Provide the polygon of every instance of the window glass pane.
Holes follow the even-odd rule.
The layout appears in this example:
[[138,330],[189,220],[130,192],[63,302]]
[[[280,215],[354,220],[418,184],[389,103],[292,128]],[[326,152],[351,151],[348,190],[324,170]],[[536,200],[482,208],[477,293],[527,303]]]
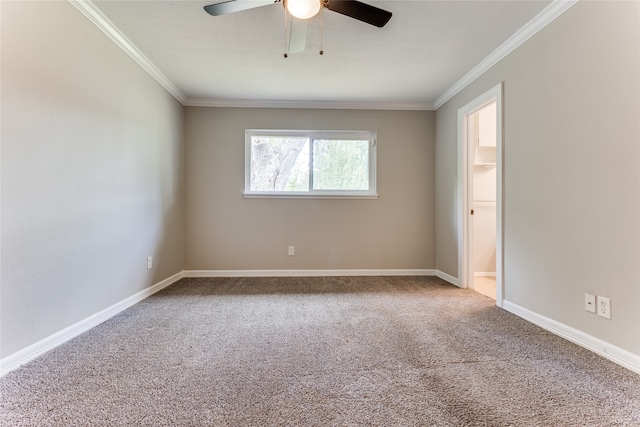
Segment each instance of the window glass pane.
[[377,198],[376,187],[376,133],[369,131],[346,131],[324,130],[317,131],[301,130],[254,130],[246,129],[245,134],[245,197],[358,197]]
[[309,139],[305,137],[284,137],[262,136],[251,136],[251,158],[250,191],[309,191]]
[[370,142],[366,140],[313,140],[313,190],[356,190],[365,191],[369,189],[369,152]]

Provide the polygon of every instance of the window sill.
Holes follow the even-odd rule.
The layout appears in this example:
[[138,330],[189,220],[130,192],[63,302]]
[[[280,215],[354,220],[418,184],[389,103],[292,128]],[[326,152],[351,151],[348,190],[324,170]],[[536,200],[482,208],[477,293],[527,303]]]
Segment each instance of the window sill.
[[378,199],[380,195],[376,194],[365,195],[351,194],[319,194],[297,193],[244,193],[243,198],[270,198],[293,199]]

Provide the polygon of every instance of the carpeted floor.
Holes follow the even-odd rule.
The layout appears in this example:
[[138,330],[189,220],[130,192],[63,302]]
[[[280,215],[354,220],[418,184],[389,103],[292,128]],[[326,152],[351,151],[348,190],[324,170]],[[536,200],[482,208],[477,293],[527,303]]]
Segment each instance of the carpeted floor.
[[493,306],[496,302],[473,291],[458,289],[436,278],[412,277],[329,277],[325,278],[242,278],[184,279],[77,338],[1,379],[0,425],[7,426],[415,426],[640,426],[640,380],[639,376]]

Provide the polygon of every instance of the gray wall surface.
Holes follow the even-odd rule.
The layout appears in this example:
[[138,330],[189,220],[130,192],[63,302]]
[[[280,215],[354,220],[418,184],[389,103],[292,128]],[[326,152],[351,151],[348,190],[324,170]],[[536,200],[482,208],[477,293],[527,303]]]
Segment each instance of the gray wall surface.
[[[639,2],[579,2],[483,75],[436,112],[436,227],[437,269],[458,277],[458,196],[457,110],[500,82],[504,82],[504,269],[505,299],[539,314],[565,324],[636,354],[640,353],[640,40]],[[606,320],[583,310],[583,296],[585,292],[612,298],[612,320]]]
[[[185,269],[192,270],[354,269],[429,269],[435,267],[434,212],[434,111],[380,111],[218,108],[188,107],[185,114],[186,131],[186,234]],[[378,200],[290,199],[243,199],[244,181],[245,129],[374,130],[378,132],[377,161],[377,185],[380,196]],[[288,245],[295,245],[296,253],[293,257],[286,256]]]
[[[458,175],[457,110],[495,85],[504,81],[505,167],[504,179],[505,299],[640,356],[640,39],[638,2],[579,2],[435,112],[246,109],[183,107],[68,2],[1,2],[0,254],[0,357],[11,355],[185,269],[190,270],[363,269],[438,269],[454,277],[458,276]],[[243,199],[245,128],[378,130],[378,200]],[[612,320],[603,319],[583,310],[584,291],[612,298]],[[154,256],[154,269],[146,271],[146,256]],[[296,256],[287,257],[288,245],[296,245]]]
[[[1,135],[1,357],[6,356],[31,345],[183,270],[183,208],[184,202],[183,107],[97,28],[68,2],[4,2],[0,3],[2,40]],[[154,256],[154,268],[148,272],[145,261],[149,255]]]

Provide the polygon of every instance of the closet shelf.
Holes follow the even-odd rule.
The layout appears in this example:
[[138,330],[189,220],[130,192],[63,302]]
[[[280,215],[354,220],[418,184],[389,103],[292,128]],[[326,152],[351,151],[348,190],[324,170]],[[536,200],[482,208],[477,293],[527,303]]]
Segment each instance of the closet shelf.
[[496,167],[496,163],[475,163],[474,166],[478,166],[486,168],[494,168]]

